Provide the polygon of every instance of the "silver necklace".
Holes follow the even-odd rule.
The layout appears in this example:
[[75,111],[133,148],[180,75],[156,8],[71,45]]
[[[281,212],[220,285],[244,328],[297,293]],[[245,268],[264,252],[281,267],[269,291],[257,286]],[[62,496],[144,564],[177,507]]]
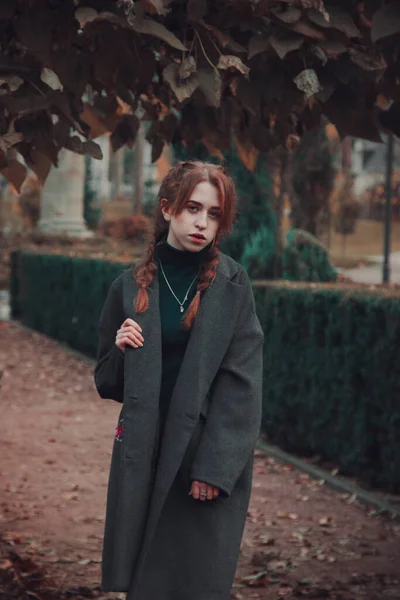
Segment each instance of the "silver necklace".
[[183,313],[184,309],[183,304],[187,301],[188,295],[192,286],[194,282],[197,278],[200,272],[200,270],[197,274],[191,283],[188,289],[182,302],[178,299],[171,286],[165,274],[161,261],[159,260],[160,267],[165,280],[168,286],[168,287],[180,306],[180,312]]

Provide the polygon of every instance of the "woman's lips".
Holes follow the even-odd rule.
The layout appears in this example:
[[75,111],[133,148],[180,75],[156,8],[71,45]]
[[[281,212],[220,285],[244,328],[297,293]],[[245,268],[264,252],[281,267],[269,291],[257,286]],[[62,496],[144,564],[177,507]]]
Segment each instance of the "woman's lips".
[[198,243],[202,243],[206,240],[204,239],[206,238],[194,235],[192,235],[188,236],[195,242]]

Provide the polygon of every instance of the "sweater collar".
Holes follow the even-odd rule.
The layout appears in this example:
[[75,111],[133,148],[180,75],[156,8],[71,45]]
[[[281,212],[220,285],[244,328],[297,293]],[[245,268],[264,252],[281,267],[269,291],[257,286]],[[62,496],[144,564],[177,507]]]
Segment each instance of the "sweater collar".
[[155,254],[155,258],[161,260],[162,264],[170,264],[178,267],[195,266],[199,267],[208,257],[211,248],[212,242],[200,251],[198,252],[194,252],[187,250],[179,250],[170,245],[167,241],[167,235],[165,235],[156,247]]

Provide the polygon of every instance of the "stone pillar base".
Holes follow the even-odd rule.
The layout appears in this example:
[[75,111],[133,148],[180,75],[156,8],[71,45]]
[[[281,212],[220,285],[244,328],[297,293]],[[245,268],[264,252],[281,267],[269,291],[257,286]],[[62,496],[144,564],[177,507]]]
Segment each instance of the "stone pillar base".
[[51,235],[60,235],[64,234],[71,237],[86,238],[93,237],[94,233],[88,229],[83,219],[78,219],[44,218],[45,219],[40,219],[37,225],[37,231],[44,234]]

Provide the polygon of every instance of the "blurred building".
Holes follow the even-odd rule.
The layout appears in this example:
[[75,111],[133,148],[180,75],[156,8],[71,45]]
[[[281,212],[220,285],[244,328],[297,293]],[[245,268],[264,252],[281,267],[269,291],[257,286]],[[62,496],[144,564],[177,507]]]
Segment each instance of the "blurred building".
[[[353,140],[352,149],[352,164],[351,169],[354,180],[354,192],[362,204],[363,210],[362,217],[379,220],[383,217],[385,201],[385,183],[387,164],[387,138],[383,135],[384,143],[377,143],[359,139]],[[393,179],[392,202],[392,214],[394,219],[400,219],[400,140],[395,138],[394,149],[394,162]]]

